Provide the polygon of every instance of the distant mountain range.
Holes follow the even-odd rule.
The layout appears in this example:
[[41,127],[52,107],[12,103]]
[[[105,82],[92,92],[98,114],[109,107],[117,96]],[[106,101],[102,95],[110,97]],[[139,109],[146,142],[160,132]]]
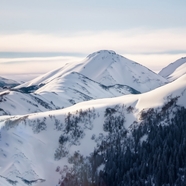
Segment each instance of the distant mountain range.
[[186,57],[182,57],[184,58],[179,59],[174,62],[170,64],[166,67],[162,69],[159,73],[159,75],[160,75],[165,78],[169,80],[169,81],[173,81],[185,74],[186,74]]
[[113,51],[102,50],[89,55],[81,63],[67,64],[60,68],[47,73],[32,80],[0,93],[0,185],[7,186],[17,185],[22,186],[32,185],[43,186],[88,186],[139,185],[182,185],[186,184],[185,174],[186,170],[186,158],[185,154],[186,144],[186,129],[185,125],[186,119],[186,75],[174,76],[175,80],[167,78],[182,66],[185,62],[175,62],[170,71],[169,66],[165,68],[158,74],[137,63],[118,55]]
[[73,72],[76,72],[85,76],[94,81],[106,86],[110,86],[118,84],[122,85],[126,85],[140,92],[145,92],[153,89],[163,85],[168,82],[167,80],[156,74],[147,68],[141,65],[122,56],[117,54],[114,51],[102,50],[88,55],[82,62],[78,63],[72,63],[66,64],[61,68],[40,76],[34,79],[19,86],[20,87],[27,87],[35,85],[39,86],[40,85],[52,84],[58,78],[63,78],[63,76]]
[[167,80],[159,75],[156,74],[145,67],[121,56],[112,51],[102,50],[89,55],[80,63],[68,63],[60,68],[47,73],[13,88],[6,92],[2,92],[0,95],[2,102],[0,106],[1,110],[0,114],[2,115],[6,114],[10,115],[15,114],[25,114],[65,108],[80,102],[95,99],[104,98],[108,98],[130,94],[137,94],[145,92],[166,84]]
[[19,83],[13,80],[8,79],[1,77],[0,78],[0,89],[2,89],[11,88],[16,86],[20,84]]

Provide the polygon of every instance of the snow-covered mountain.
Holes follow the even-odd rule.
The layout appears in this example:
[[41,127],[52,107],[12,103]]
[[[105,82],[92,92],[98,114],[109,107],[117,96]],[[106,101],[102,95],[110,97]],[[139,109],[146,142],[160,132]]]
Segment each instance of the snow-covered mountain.
[[186,74],[179,73],[180,78],[168,84],[166,78],[183,67],[185,58],[173,65],[174,68],[166,69],[158,75],[139,64],[123,57],[112,51],[102,50],[89,55],[84,61],[77,63],[70,63],[11,89],[0,92],[0,186],[10,186],[14,185],[23,186],[31,185],[40,186],[79,186],[88,185],[93,186],[98,185],[102,186],[123,185],[185,185],[186,160],[185,155],[186,144],[185,140],[186,132],[185,124],[186,120]]
[[159,72],[159,76],[160,75],[165,78],[169,80],[169,81],[173,81],[180,77],[186,73],[186,57],[181,57],[183,58],[179,59],[165,67]]
[[112,86],[117,84],[130,86],[132,88],[140,92],[146,92],[150,90],[154,89],[167,83],[167,80],[161,76],[156,74],[147,68],[141,65],[122,56],[117,54],[114,51],[102,50],[91,54],[85,58],[82,62],[76,63],[65,64],[62,68],[55,70],[43,75],[36,78],[17,87],[17,88],[35,86],[40,86],[48,84],[57,78],[60,78],[67,74],[74,72],[78,72],[78,73],[83,75],[94,81],[102,84],[106,86]]
[[[27,87],[23,87],[5,91],[0,93],[0,115],[28,114],[31,113],[41,112],[49,110],[54,110],[67,107],[83,101],[101,98],[107,98],[119,96],[129,94],[135,94],[140,93],[129,86],[123,85],[119,85],[119,84],[111,86],[106,86],[96,82],[76,72],[72,72],[72,73],[62,76],[55,78],[45,85],[39,88],[35,86]],[[38,88],[35,92],[31,93],[33,89],[37,89]]]
[[26,114],[40,112],[51,110],[55,110],[61,108],[56,106],[51,102],[53,101],[48,100],[41,96],[36,94],[29,94],[23,93],[16,91],[7,90],[5,91],[0,92],[0,116],[3,115],[9,115],[22,114]]
[[7,88],[11,88],[16,86],[20,84],[19,83],[13,80],[4,78],[2,77],[0,77],[0,89]]
[[[126,95],[119,97],[94,100],[79,103],[71,107],[60,110],[50,111],[32,114],[18,116],[0,116],[1,133],[0,146],[0,185],[7,186],[14,184],[21,185],[34,184],[38,186],[62,185],[62,182],[68,183],[73,177],[68,177],[74,174],[78,176],[78,171],[85,170],[88,177],[89,171],[95,169],[94,173],[103,171],[107,169],[105,163],[111,161],[106,153],[109,148],[113,151],[109,144],[118,144],[124,144],[124,153],[126,147],[133,144],[132,131],[136,131],[139,126],[146,126],[147,133],[140,135],[139,144],[146,140],[151,133],[146,122],[144,118],[148,116],[147,121],[157,120],[157,126],[161,123],[162,126],[167,126],[179,106],[180,107],[186,108],[186,75],[185,75],[173,82],[146,93],[133,95]],[[96,158],[91,167],[89,162],[93,157]],[[112,170],[116,164],[111,163]],[[119,142],[117,136],[122,136]],[[96,181],[95,177],[90,178]],[[138,124],[144,120],[141,125]],[[107,156],[107,159],[102,158]],[[102,162],[97,164],[96,162]]]
[[70,106],[77,103],[93,99],[106,98],[114,97],[128,94],[132,94],[141,93],[126,85],[120,85],[118,84],[110,86],[106,86],[96,82],[90,79],[83,75],[76,72],[71,72],[73,73],[66,74],[57,78],[54,79],[37,90],[35,93],[40,95],[45,98],[49,100],[52,100],[53,103],[59,107],[61,106],[64,107]]
[[166,80],[162,78],[147,68],[143,66],[116,53],[113,51],[102,50],[91,54],[87,57],[83,65],[80,69],[81,73],[105,85],[113,85],[117,83],[130,86],[135,89],[141,92],[145,92],[153,89],[163,85],[166,83]]
[[1,100],[0,108],[1,110],[0,115],[26,114],[45,111],[48,110],[53,110],[67,107],[83,101],[93,100],[91,99],[109,98],[129,94],[134,94],[144,92],[158,87],[166,83],[166,80],[160,76],[154,73],[145,67],[123,57],[112,51],[102,50],[89,55],[84,61],[77,63],[72,63],[66,64],[62,67],[42,75],[28,82],[22,84],[14,88],[10,91],[2,92],[0,96]]

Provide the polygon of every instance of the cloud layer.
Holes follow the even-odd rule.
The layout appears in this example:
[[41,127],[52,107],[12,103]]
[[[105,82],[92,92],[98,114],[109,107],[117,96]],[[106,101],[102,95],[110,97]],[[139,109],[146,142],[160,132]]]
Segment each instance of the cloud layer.
[[121,53],[147,53],[169,53],[172,51],[186,51],[186,29],[173,29],[151,30],[135,29],[123,31],[113,32],[104,31],[100,32],[82,32],[70,35],[55,35],[30,33],[16,34],[0,34],[0,52],[7,52],[11,51],[18,52],[70,52],[83,53],[88,54],[94,51],[102,49],[111,49]]

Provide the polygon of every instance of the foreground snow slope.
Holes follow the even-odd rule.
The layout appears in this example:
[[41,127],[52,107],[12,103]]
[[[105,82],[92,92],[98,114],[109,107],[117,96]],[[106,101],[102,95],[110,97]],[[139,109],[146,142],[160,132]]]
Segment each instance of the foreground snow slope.
[[102,50],[91,54],[80,63],[74,63],[66,64],[61,68],[50,72],[38,77],[31,81],[25,83],[17,87],[26,87],[36,85],[43,85],[50,84],[53,80],[61,77],[71,72],[77,72],[95,81],[104,85],[109,86],[117,84],[126,85],[131,87],[141,92],[145,92],[153,89],[163,85],[167,82],[167,80],[151,71],[147,68],[141,65],[122,56],[117,54],[114,51]]
[[173,81],[180,77],[186,73],[186,57],[182,57],[184,58],[179,59],[172,63],[167,66],[160,71],[159,74],[160,75],[163,77],[167,78],[169,81]]
[[[179,96],[177,104],[186,107],[186,74],[176,81],[156,89],[147,93],[135,95],[127,95],[115,98],[109,98],[89,101],[80,103],[62,110],[49,111],[45,112],[26,115],[14,116],[0,116],[1,135],[0,142],[0,185],[9,186],[14,182],[18,185],[26,185],[32,183],[38,186],[44,186],[57,185],[58,180],[61,176],[56,171],[57,166],[64,167],[62,166],[67,165],[66,169],[70,169],[71,165],[68,159],[76,152],[78,152],[84,156],[86,156],[93,152],[95,148],[107,134],[103,129],[103,124],[105,120],[105,113],[113,112],[117,111],[118,116],[125,116],[126,121],[124,127],[129,130],[134,121],[138,121],[139,113],[144,109],[155,107],[160,107],[171,97],[173,98]],[[61,134],[64,141],[65,139],[63,146],[58,145]],[[75,126],[75,130],[70,130],[72,124]],[[132,111],[129,112],[129,108],[133,108]],[[70,132],[66,133],[67,128]],[[63,154],[61,158],[61,153]]]

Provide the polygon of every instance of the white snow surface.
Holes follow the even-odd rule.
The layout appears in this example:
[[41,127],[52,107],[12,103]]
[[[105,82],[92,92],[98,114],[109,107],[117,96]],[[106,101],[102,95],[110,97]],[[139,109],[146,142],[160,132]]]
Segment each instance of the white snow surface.
[[0,82],[4,82],[6,84],[20,84],[18,82],[14,80],[8,79],[1,77],[0,78]]
[[[124,105],[122,112],[126,118],[125,127],[129,128],[132,123],[137,120],[140,112],[144,109],[156,107],[160,107],[167,101],[167,97],[170,96],[174,97],[179,96],[177,104],[186,107],[186,74],[181,77],[173,82],[143,94],[131,95],[126,95],[118,97],[93,100],[82,102],[70,107],[61,110],[49,111],[25,115],[3,116],[0,117],[1,136],[0,141],[0,185],[6,186],[10,186],[10,184],[5,178],[17,181],[17,185],[26,185],[19,177],[29,180],[43,179],[46,181],[34,183],[34,185],[41,186],[47,186],[56,185],[60,176],[56,171],[57,166],[63,167],[64,165],[71,166],[68,162],[66,157],[58,161],[54,160],[54,153],[58,146],[59,137],[63,131],[64,123],[65,118],[69,112],[75,116],[80,109],[85,110],[90,109],[95,111],[95,118],[91,118],[90,127],[85,127],[84,130],[85,135],[79,141],[77,144],[70,144],[70,139],[65,146],[69,149],[69,154],[72,155],[75,151],[79,151],[82,155],[86,156],[93,152],[96,142],[92,138],[92,134],[97,137],[108,135],[103,130],[104,113],[105,109],[119,105]],[[46,124],[46,128],[38,133],[34,132],[36,125],[42,122]],[[126,110],[128,106],[134,107],[134,112],[128,113]],[[58,127],[62,129],[56,130],[56,121],[60,121],[61,123]],[[79,127],[84,127],[86,123],[79,123]]]
[[54,110],[67,107],[83,101],[101,98],[109,98],[129,94],[137,92],[130,87],[122,85],[106,86],[100,84],[88,78],[83,75],[76,72],[65,74],[65,75],[61,77],[55,78],[49,83],[43,86],[33,93],[22,93],[18,91],[10,91],[8,90],[0,93],[0,115],[4,115],[6,114],[10,115],[21,114],[26,114],[40,112],[50,110]]
[[105,86],[90,79],[83,75],[76,72],[72,72],[66,74],[61,77],[56,78],[52,80],[48,83],[36,91],[34,93],[38,94],[47,99],[51,99],[53,103],[59,107],[65,107],[84,101],[95,99],[105,98],[109,98],[128,94],[135,92],[135,90],[132,90],[130,87],[122,85]]
[[0,116],[3,115],[7,115],[24,114],[40,112],[50,110],[55,110],[56,108],[52,103],[39,95],[33,94],[24,94],[20,92],[7,90],[5,91],[0,92]]
[[7,86],[15,86],[19,84],[18,82],[10,79],[5,79],[7,78],[0,77],[0,87]]
[[125,85],[129,86],[141,92],[146,92],[154,89],[167,83],[167,80],[161,76],[153,72],[147,68],[118,54],[113,51],[105,50],[101,50],[87,56],[82,62],[76,63],[68,63],[59,69],[54,70],[36,78],[17,87],[18,88],[22,87],[26,87],[34,85],[49,84],[54,82],[53,80],[60,78],[72,72],[77,72],[97,82],[107,86],[118,84]]
[[160,75],[163,77],[167,78],[170,82],[175,80],[182,76],[182,75],[186,74],[186,57],[182,57],[184,58],[179,59],[172,63],[167,66],[160,71],[159,74]]

